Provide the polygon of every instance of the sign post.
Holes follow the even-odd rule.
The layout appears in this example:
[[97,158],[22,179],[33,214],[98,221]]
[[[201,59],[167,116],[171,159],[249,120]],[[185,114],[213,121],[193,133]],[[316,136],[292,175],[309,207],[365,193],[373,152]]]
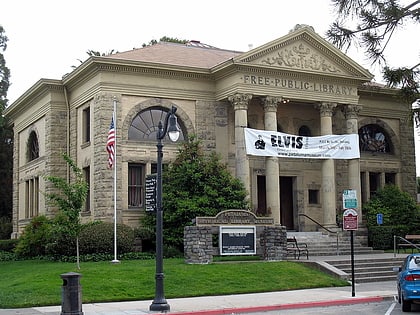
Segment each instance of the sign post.
[[[356,210],[354,209],[346,209],[343,214],[343,229],[350,232],[351,240],[350,238],[351,244],[351,260],[352,282],[352,297],[356,296],[355,295],[355,285],[354,264],[354,231],[358,229],[358,214]],[[357,204],[357,199],[356,201],[356,206]]]

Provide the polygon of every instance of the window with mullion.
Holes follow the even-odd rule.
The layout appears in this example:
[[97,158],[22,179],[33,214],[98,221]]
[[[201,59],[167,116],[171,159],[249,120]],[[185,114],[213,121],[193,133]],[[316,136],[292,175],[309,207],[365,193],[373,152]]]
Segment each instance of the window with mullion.
[[129,164],[128,171],[128,206],[131,208],[139,208],[143,206],[144,190],[144,164]]

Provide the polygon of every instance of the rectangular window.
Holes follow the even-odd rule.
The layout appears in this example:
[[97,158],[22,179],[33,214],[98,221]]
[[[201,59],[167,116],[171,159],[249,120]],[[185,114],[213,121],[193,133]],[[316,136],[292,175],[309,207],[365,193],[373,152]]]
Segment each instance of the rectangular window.
[[311,189],[309,189],[308,192],[308,200],[309,204],[319,204],[319,190]]
[[83,123],[82,130],[83,143],[90,142],[90,107],[88,107],[83,110],[82,125]]
[[27,180],[25,184],[25,218],[32,218],[38,215],[39,213],[39,179],[38,177],[34,177],[34,178]]
[[395,185],[396,183],[396,179],[395,181],[396,175],[395,173],[385,173],[385,184],[388,185]]
[[139,208],[143,206],[144,192],[144,182],[145,178],[144,165],[142,164],[129,164],[128,167],[128,206],[132,208]]
[[90,166],[88,166],[83,168],[83,175],[85,180],[88,185],[88,189],[85,204],[83,212],[90,212],[90,194],[91,190],[90,189]]

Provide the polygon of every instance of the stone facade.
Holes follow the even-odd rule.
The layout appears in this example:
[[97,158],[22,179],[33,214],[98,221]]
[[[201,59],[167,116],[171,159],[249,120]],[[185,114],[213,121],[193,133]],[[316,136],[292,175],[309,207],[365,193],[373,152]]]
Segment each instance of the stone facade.
[[[13,237],[17,237],[32,217],[40,214],[53,215],[56,211],[45,202],[43,192],[50,192],[52,188],[44,179],[44,175],[70,176],[61,154],[68,153],[89,179],[90,193],[89,204],[81,215],[84,221],[101,220],[112,221],[114,214],[114,171],[107,168],[106,141],[113,110],[113,101],[116,100],[116,205],[118,222],[137,227],[144,212],[144,178],[156,169],[156,130],[158,122],[172,106],[178,107],[176,113],[184,140],[194,134],[201,140],[205,151],[218,153],[234,176],[242,180],[248,192],[250,211],[259,216],[269,217],[288,230],[313,231],[319,228],[300,214],[304,214],[325,225],[333,227],[342,211],[342,192],[347,189],[358,190],[358,210],[375,192],[386,184],[395,184],[415,198],[416,186],[413,125],[407,120],[411,107],[397,98],[398,91],[371,83],[372,75],[309,28],[301,27],[276,40],[246,52],[237,52],[200,46],[195,42],[184,44],[164,43],[107,56],[93,56],[60,80],[41,79],[3,113],[14,123]],[[350,160],[325,160],[251,156],[245,153],[244,131],[247,127],[260,130],[307,136],[360,133],[361,158]],[[163,156],[164,165],[175,159],[178,146],[164,139]],[[376,136],[384,136],[386,144],[382,150],[369,148],[369,142],[380,143]],[[39,155],[28,159],[28,151],[32,144],[38,145]],[[280,253],[270,253],[269,257],[279,257]],[[36,143],[29,143],[35,134]]]
[[[186,226],[184,229],[184,252],[185,262],[191,264],[207,264],[213,262],[213,255],[219,255],[219,248],[214,248],[213,243],[213,235],[217,235],[219,231],[217,226]],[[256,241],[257,239],[256,255],[260,256],[262,260],[271,261],[279,261],[287,259],[287,234],[285,226],[275,225],[271,226],[258,226],[256,230]]]

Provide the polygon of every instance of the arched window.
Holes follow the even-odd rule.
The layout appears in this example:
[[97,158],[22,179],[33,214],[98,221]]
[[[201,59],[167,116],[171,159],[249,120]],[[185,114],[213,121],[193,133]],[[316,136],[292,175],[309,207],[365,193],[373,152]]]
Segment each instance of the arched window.
[[359,129],[359,137],[360,151],[390,153],[390,147],[389,138],[383,128],[375,124],[366,125]]
[[[165,118],[169,110],[165,108],[149,108],[138,113],[134,118],[132,122],[128,131],[128,140],[149,141],[156,141],[157,137],[158,127],[159,121],[162,121],[163,125],[165,122]],[[181,131],[178,142],[185,139],[185,129],[182,123],[178,117],[178,126]],[[165,139],[169,140],[168,134],[166,134]]]
[[305,136],[309,137],[311,136],[311,132],[308,126],[304,125],[302,125],[299,129],[298,133],[300,137],[301,136]]
[[37,135],[35,131],[32,131],[29,135],[27,147],[27,151],[28,161],[31,161],[39,157],[39,146],[38,139]]

